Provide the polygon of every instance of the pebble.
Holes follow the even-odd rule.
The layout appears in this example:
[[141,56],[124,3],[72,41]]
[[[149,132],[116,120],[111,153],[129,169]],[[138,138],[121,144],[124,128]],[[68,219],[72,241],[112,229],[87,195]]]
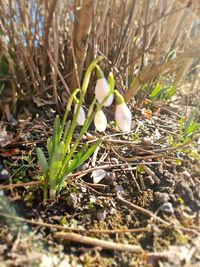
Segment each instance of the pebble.
[[166,213],[173,214],[174,212],[174,210],[172,204],[170,202],[166,202],[160,206],[160,210]]
[[191,174],[186,170],[182,172],[182,175],[186,178],[190,179],[191,178]]
[[154,193],[155,200],[159,203],[161,204],[162,203],[168,202],[170,198],[168,193],[162,192],[157,191],[157,192]]
[[97,219],[101,221],[105,220],[107,215],[107,211],[105,210],[99,210],[97,213]]
[[66,203],[68,207],[75,208],[77,205],[77,196],[73,194],[70,194],[66,199]]
[[9,179],[10,175],[10,174],[6,169],[2,169],[0,172],[0,180],[5,181]]
[[147,176],[145,179],[145,184],[150,185],[154,185],[155,183],[154,179],[150,176]]

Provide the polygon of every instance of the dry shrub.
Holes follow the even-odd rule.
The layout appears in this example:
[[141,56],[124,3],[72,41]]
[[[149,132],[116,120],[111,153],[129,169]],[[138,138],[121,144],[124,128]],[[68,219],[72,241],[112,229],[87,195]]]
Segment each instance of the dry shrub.
[[199,38],[198,26],[199,22],[197,1],[173,0],[91,0],[50,0],[0,0],[0,86],[5,85],[1,98],[1,104],[9,103],[10,108],[12,103],[12,113],[16,110],[17,100],[22,99],[29,103],[33,102],[39,107],[47,104],[51,104],[60,107],[64,106],[71,90],[80,86],[85,67],[98,53],[106,59],[102,62],[106,75],[111,68],[116,76],[116,87],[124,92],[126,101],[130,100],[138,91],[142,85],[150,83],[164,74],[173,74],[173,82],[178,85],[194,62],[194,58],[198,56]]

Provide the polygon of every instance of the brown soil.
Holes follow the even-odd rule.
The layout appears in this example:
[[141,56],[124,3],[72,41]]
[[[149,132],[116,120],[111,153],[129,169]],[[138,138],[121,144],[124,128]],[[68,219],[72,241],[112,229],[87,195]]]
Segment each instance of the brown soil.
[[[200,266],[200,159],[200,147],[198,143],[198,132],[185,144],[178,142],[179,136],[179,125],[180,115],[177,109],[172,109],[169,105],[156,110],[151,107],[153,114],[134,108],[133,133],[124,135],[110,127],[104,135],[106,137],[97,154],[97,159],[93,157],[69,178],[59,197],[54,200],[44,201],[38,178],[39,171],[36,160],[35,146],[44,147],[47,137],[51,134],[50,130],[52,123],[52,119],[37,118],[23,121],[14,126],[7,125],[7,134],[11,137],[11,141],[5,146],[0,149],[0,226],[0,266],[166,266]],[[114,247],[117,243],[136,245],[140,250],[132,252],[122,246],[119,250]],[[79,240],[73,241],[67,240],[65,234],[59,235],[66,227],[66,233],[76,233]],[[90,239],[88,244],[83,244],[81,236],[96,238],[97,243],[95,247]],[[83,142],[100,136],[91,129]],[[95,184],[93,179],[99,175],[98,170],[104,170],[105,177]],[[111,248],[107,249],[101,244],[101,240],[110,242]]]

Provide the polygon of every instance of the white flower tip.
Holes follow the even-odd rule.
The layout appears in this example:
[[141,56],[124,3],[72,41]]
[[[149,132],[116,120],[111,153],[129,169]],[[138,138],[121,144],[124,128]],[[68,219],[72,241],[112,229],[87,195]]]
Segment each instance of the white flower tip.
[[94,120],[95,128],[100,132],[104,132],[106,128],[107,124],[107,119],[105,115],[102,110],[99,110],[96,114]]
[[[95,87],[95,94],[97,101],[101,104],[107,95],[109,94],[110,90],[107,80],[106,80],[105,77],[98,79]],[[113,95],[112,93],[104,103],[103,105],[106,106],[110,106],[112,104],[113,100]]]
[[[77,121],[76,121],[78,125],[82,126],[83,125],[85,121],[85,116],[86,118],[85,113],[85,112],[82,106],[81,106],[79,110],[78,117],[77,116]],[[76,103],[74,112],[76,112],[77,106],[78,106]]]
[[112,93],[104,103],[104,106],[111,106],[113,102],[114,97]]
[[132,120],[132,116],[131,112],[125,103],[123,103],[116,106],[115,118],[118,126],[120,130],[124,132],[129,131],[131,130]]

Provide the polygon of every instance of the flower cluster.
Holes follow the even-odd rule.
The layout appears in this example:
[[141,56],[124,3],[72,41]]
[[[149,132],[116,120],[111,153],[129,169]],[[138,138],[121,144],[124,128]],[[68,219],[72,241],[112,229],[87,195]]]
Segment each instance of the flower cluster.
[[[84,77],[81,88],[78,88],[73,91],[68,100],[63,118],[61,120],[59,115],[56,115],[52,131],[52,136],[48,139],[46,144],[47,150],[47,156],[40,147],[37,148],[37,156],[41,171],[41,178],[43,189],[44,199],[53,198],[59,195],[63,187],[67,182],[72,172],[80,167],[95,151],[97,147],[104,141],[100,138],[88,147],[80,144],[84,134],[85,134],[92,122],[94,122],[96,129],[101,132],[105,131],[107,124],[107,119],[102,109],[104,107],[108,107],[112,104],[115,96],[116,108],[115,116],[118,127],[123,131],[131,131],[131,113],[125,103],[123,98],[118,91],[114,90],[114,78],[112,73],[109,74],[108,82],[104,77],[103,73],[98,64],[102,59],[102,57],[98,57],[89,64]],[[95,97],[90,106],[86,115],[83,104],[93,70],[97,69],[97,77],[98,79],[95,88]],[[75,130],[76,124],[80,124],[81,128],[74,141],[72,142],[73,135]],[[72,119],[67,119],[73,102],[74,106],[74,115]]]
[[[132,115],[124,100],[123,96],[116,90],[111,89],[109,84],[100,68],[98,66],[97,71],[97,77],[98,77],[95,88],[95,96],[98,103],[101,107],[107,107],[112,105],[114,98],[114,94],[115,96],[116,107],[115,112],[115,119],[118,127],[121,131],[126,132],[131,130],[132,116]],[[97,109],[94,119],[94,124],[97,131],[101,132],[105,131],[105,130],[107,126],[107,119],[102,109]],[[79,125],[83,125],[85,120],[85,113],[82,107],[81,107],[78,115],[77,122]],[[77,104],[75,107],[75,112],[76,110]]]

